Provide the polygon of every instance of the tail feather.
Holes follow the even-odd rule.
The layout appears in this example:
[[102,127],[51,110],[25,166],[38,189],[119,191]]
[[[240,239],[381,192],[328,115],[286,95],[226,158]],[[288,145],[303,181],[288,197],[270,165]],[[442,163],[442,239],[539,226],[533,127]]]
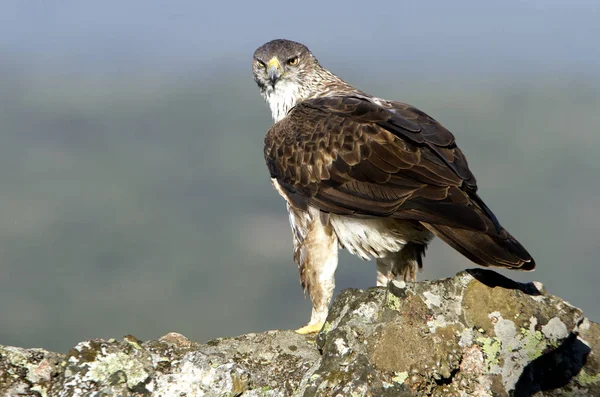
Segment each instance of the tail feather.
[[470,260],[480,265],[485,266],[505,267],[520,270],[524,270],[529,271],[535,269],[535,262],[531,256],[517,240],[504,230],[498,235],[492,235],[478,231],[456,228],[443,225],[433,224],[422,222],[424,226]]

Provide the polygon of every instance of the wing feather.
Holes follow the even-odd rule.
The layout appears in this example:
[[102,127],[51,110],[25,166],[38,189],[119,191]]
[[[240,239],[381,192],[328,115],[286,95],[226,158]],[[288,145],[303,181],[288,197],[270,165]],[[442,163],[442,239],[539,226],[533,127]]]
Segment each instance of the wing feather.
[[[376,101],[371,98],[351,95],[317,98],[299,103],[280,121],[269,130],[265,139],[265,158],[272,177],[276,179],[290,202],[302,208],[313,206],[327,212],[365,217],[377,217],[388,216],[419,221],[461,252],[477,257],[479,263],[521,266],[527,261],[532,268],[533,260],[521,257],[527,253],[521,246],[505,242],[515,240],[499,225],[495,216],[477,195],[477,184],[464,156],[457,146],[453,135],[436,121],[421,111],[405,103]],[[493,246],[487,254],[474,246],[479,240],[480,244],[501,242],[515,251],[503,259],[499,253],[503,249]],[[482,233],[490,237],[470,238]],[[465,230],[452,235],[453,229]]]

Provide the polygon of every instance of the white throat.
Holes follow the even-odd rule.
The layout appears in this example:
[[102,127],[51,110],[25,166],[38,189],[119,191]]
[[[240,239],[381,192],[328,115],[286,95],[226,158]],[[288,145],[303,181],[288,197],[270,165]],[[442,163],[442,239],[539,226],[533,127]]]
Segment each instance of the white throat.
[[268,86],[263,94],[270,107],[274,121],[277,122],[283,119],[289,111],[297,102],[300,96],[298,89],[299,88],[297,84],[293,84],[285,80],[281,80],[276,83],[275,88]]

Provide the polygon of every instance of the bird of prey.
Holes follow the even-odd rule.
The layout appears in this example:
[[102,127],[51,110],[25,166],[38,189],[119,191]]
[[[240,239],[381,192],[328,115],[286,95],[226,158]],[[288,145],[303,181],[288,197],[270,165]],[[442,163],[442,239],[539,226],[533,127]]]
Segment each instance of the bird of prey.
[[472,261],[480,265],[526,270],[534,270],[535,262],[522,245],[501,226],[495,216],[478,195],[476,181],[453,135],[432,117],[408,104],[375,97],[357,89],[323,67],[305,45],[293,41],[278,39],[264,44],[254,52],[252,68],[254,79],[270,108],[275,123],[267,132],[264,143],[264,154],[274,188],[286,199],[293,236],[294,258],[299,268],[301,284],[310,297],[313,307],[310,322],[296,332],[311,333],[319,331],[325,321],[334,288],[334,275],[338,261],[338,248],[343,248],[364,259],[376,258],[377,286],[385,286],[391,280],[415,281],[426,247],[435,235]]

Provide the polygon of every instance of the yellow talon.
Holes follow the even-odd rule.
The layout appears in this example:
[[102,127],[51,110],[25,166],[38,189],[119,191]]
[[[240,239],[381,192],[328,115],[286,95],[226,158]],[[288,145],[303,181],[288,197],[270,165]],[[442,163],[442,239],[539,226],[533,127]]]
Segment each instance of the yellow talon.
[[324,324],[324,322],[321,322],[313,324],[309,324],[296,330],[295,332],[299,334],[304,334],[302,335],[316,333],[320,331]]

